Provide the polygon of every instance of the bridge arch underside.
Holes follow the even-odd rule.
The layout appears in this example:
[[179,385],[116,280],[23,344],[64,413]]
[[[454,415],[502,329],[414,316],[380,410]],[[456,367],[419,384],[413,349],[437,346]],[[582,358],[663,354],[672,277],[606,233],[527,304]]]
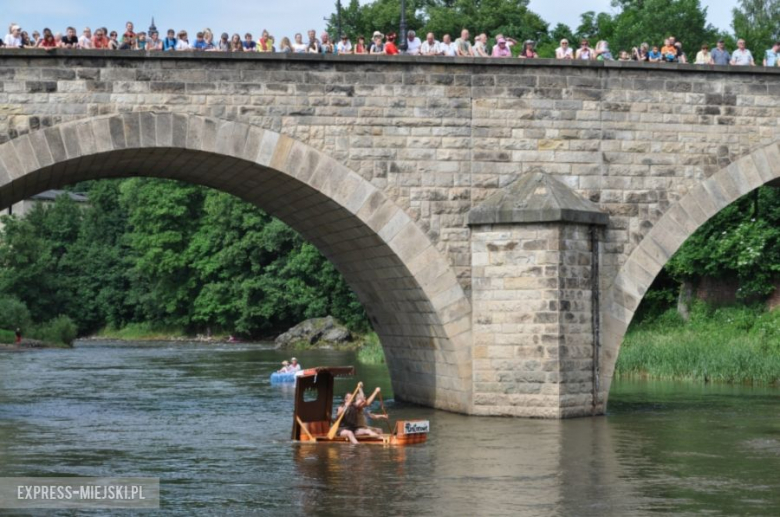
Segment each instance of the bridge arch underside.
[[85,180],[145,176],[180,180],[211,187],[237,196],[257,206],[290,225],[334,263],[360,299],[382,341],[396,398],[453,411],[469,412],[471,396],[470,306],[450,266],[407,214],[364,179],[315,149],[282,135],[245,124],[195,117],[135,113],[72,123],[24,135],[0,146],[0,209],[45,190]]
[[661,270],[685,241],[700,227],[720,211],[752,191],[769,183],[776,184],[780,176],[780,143],[773,143],[742,157],[693,187],[676,203],[672,205],[632,252],[607,290],[601,315],[602,331],[600,362],[600,398],[606,402],[613,377],[620,347],[626,332],[642,299]]

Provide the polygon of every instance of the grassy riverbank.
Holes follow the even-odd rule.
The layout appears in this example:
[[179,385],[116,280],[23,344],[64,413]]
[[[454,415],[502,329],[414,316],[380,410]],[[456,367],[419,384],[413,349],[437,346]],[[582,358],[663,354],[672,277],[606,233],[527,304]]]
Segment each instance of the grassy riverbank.
[[381,364],[385,363],[385,358],[383,349],[381,343],[377,334],[372,331],[365,335],[363,340],[363,344],[358,351],[358,359],[361,363],[368,364]]
[[[181,329],[156,327],[150,324],[132,324],[120,329],[105,328],[89,338],[123,341],[181,341],[205,339],[201,336],[190,336]],[[365,334],[359,334],[353,333],[353,340],[340,349],[357,351],[358,362],[366,364],[381,364],[385,362],[384,352],[378,335],[372,331]],[[299,341],[291,350],[300,352],[318,349],[318,346]],[[223,342],[228,341],[229,335],[216,334],[209,337],[208,341]],[[13,332],[10,332],[10,339],[9,343],[13,342]],[[2,333],[0,335],[0,343],[4,342]]]
[[780,384],[780,311],[768,312],[760,308],[738,307],[714,310],[699,302],[692,308],[690,321],[684,323],[675,310],[670,310],[654,320],[632,325],[624,340],[617,363],[616,374],[624,376],[640,376],[658,379],[757,384]]
[[90,337],[97,339],[117,340],[122,341],[167,341],[182,340],[190,338],[194,338],[186,334],[182,329],[157,327],[147,323],[133,323],[119,329],[108,327],[102,329]]

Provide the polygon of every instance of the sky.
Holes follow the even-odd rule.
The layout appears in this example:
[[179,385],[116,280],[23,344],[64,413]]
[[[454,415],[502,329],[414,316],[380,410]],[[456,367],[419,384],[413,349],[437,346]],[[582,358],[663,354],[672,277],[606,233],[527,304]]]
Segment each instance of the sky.
[[[334,11],[335,0],[256,0],[233,2],[222,0],[107,0],[30,0],[22,1],[0,0],[4,3],[3,13],[5,20],[0,22],[0,31],[5,32],[7,23],[16,22],[29,32],[46,27],[61,33],[69,25],[75,26],[79,34],[84,27],[104,26],[122,33],[126,20],[134,21],[137,30],[146,30],[154,15],[157,28],[162,32],[170,28],[187,30],[191,33],[209,27],[216,33],[226,32],[243,34],[248,31],[256,35],[266,28],[278,39],[313,28],[320,32],[326,25],[324,18]],[[530,0],[530,8],[542,16],[552,27],[561,21],[576,29],[581,12],[589,10],[611,12],[610,0]],[[731,12],[737,1],[713,0],[700,0],[708,9],[709,22],[721,29],[730,29]]]

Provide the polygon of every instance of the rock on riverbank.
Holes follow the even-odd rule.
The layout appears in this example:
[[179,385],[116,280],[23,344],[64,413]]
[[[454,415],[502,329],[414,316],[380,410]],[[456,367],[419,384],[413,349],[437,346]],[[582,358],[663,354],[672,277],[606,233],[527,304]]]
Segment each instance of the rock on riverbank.
[[345,327],[337,322],[331,315],[323,318],[314,318],[303,321],[277,337],[274,343],[280,348],[309,349],[313,348],[326,349],[350,349],[360,345],[353,340],[352,333]]

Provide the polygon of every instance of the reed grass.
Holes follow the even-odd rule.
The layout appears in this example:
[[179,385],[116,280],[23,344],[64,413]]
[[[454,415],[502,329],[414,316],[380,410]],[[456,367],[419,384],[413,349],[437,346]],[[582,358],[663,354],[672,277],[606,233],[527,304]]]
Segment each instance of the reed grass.
[[622,376],[642,376],[656,379],[755,384],[780,384],[780,311],[767,312],[758,307],[738,307],[713,309],[703,304],[696,304],[691,312],[691,320],[684,322],[673,309],[654,320],[643,322],[630,328],[625,338],[617,361],[616,374]]
[[358,351],[357,357],[359,362],[366,364],[383,364],[385,360],[384,352],[381,343],[377,334],[374,331],[367,333],[364,339],[364,343]]
[[94,337],[98,338],[122,340],[135,341],[164,341],[174,339],[178,339],[187,337],[186,333],[181,329],[173,328],[163,328],[152,325],[148,323],[132,323],[119,329],[107,327],[98,332]]
[[0,329],[0,344],[13,344],[15,341],[15,332],[7,330]]

